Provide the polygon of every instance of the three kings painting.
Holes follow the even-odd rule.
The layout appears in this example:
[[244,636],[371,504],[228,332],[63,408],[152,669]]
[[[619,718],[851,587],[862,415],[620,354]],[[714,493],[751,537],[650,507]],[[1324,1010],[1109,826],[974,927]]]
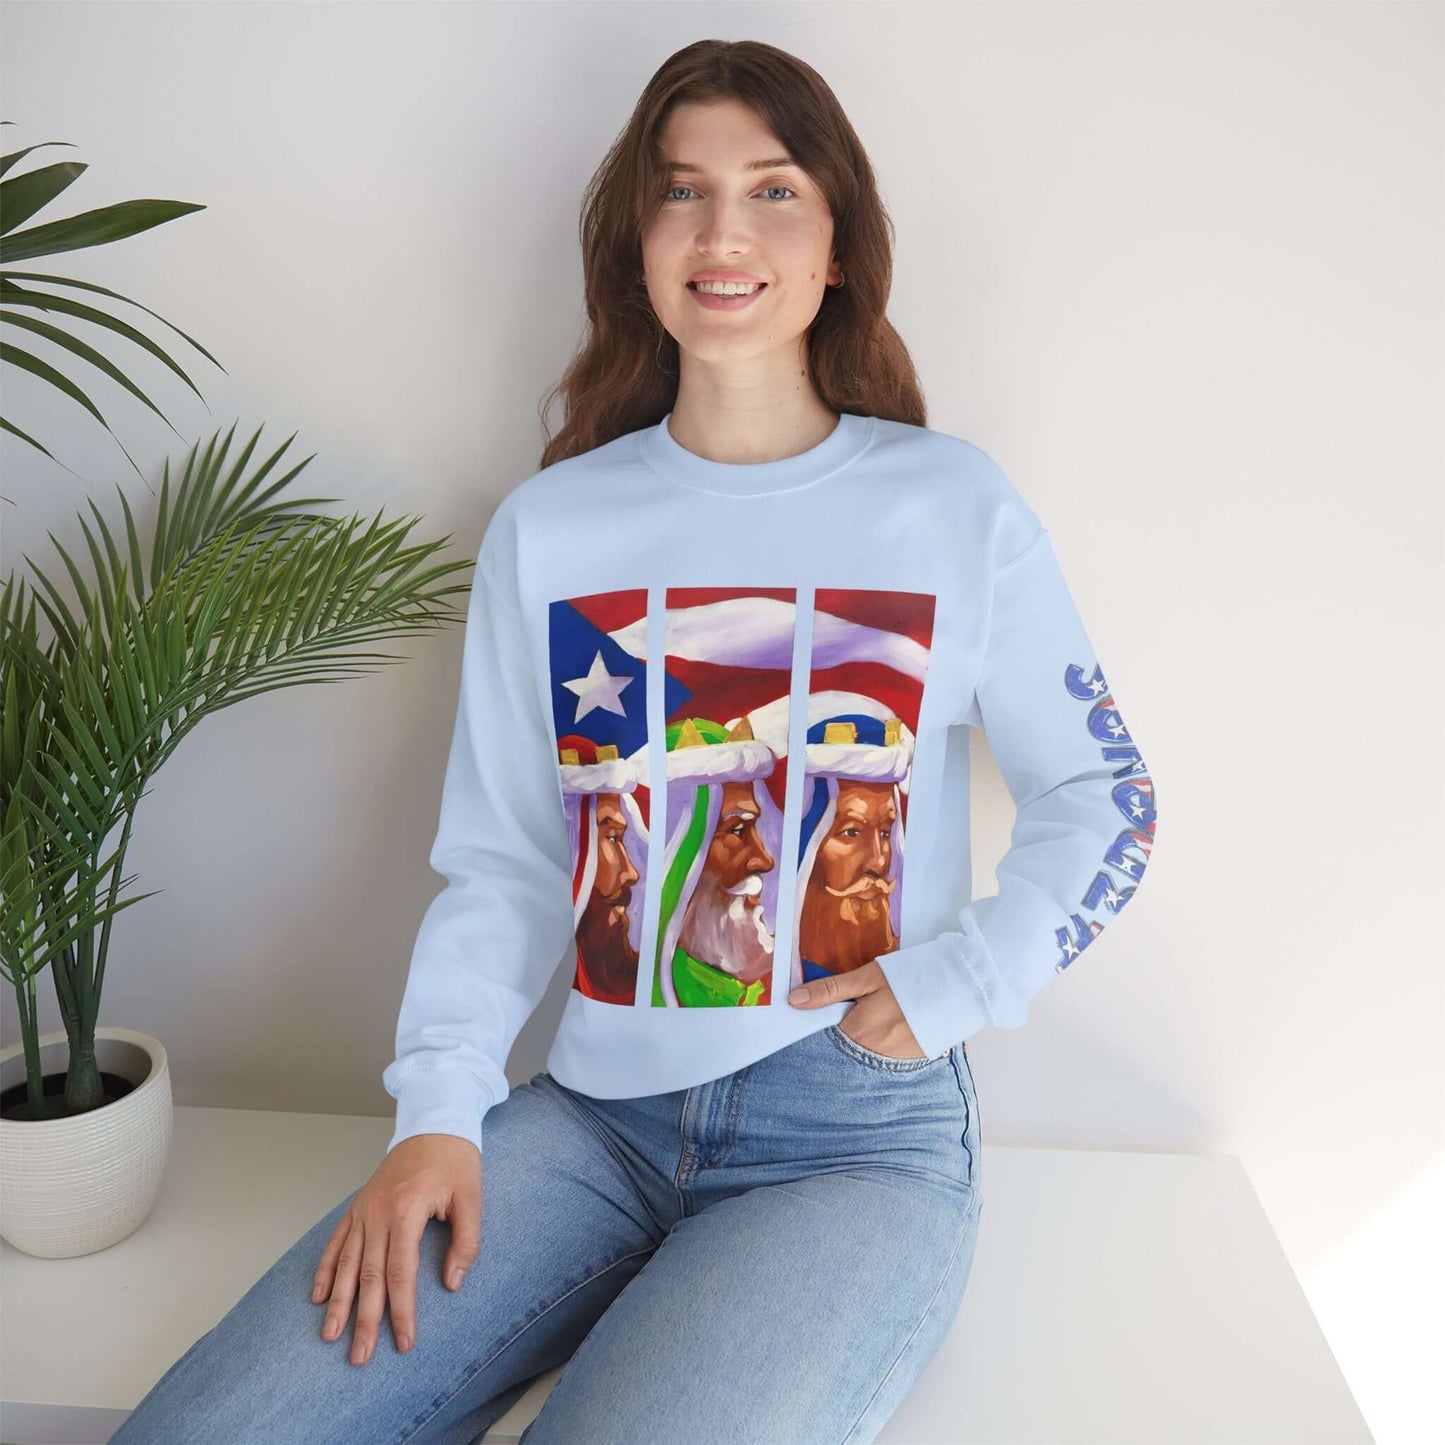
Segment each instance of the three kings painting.
[[[792,589],[673,588],[666,590],[662,692],[666,765],[660,848],[654,851],[651,746],[648,731],[647,591],[633,588],[552,602],[549,620],[549,662],[561,788],[571,844],[576,963],[573,986],[591,999],[627,1006],[698,1007],[765,1005],[801,982],[851,970],[898,947],[907,798],[917,723],[932,639],[935,600],[932,594],[819,588],[813,598],[802,733],[805,753],[797,805],[802,817],[795,860],[783,857],[798,612]],[[787,962],[776,959],[780,894],[793,913]],[[643,936],[648,876],[660,871],[655,923]],[[794,887],[780,888],[791,866]]]

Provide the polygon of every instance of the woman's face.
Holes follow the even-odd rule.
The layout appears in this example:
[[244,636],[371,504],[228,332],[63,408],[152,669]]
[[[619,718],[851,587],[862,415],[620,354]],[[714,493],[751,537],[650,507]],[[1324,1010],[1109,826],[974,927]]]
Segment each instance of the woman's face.
[[[841,275],[831,256],[834,222],[821,193],[798,166],[787,162],[783,146],[756,113],[737,100],[678,104],[669,115],[659,135],[663,154],[672,168],[668,193],[641,237],[648,296],[662,324],[691,359],[708,363],[734,364],[784,353],[791,368],[802,337],[817,316],[826,285]],[[738,272],[766,283],[751,300],[710,308],[689,283],[697,272]]]

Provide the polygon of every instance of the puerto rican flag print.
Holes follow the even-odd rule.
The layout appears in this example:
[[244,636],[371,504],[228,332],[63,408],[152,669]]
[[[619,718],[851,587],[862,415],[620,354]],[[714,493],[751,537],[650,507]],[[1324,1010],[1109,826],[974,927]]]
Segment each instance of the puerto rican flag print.
[[571,845],[573,916],[577,949],[573,988],[599,1001],[631,1006],[635,995],[648,864],[650,804],[645,656],[647,590],[629,589],[552,602],[549,611],[549,656],[552,710],[562,795]]

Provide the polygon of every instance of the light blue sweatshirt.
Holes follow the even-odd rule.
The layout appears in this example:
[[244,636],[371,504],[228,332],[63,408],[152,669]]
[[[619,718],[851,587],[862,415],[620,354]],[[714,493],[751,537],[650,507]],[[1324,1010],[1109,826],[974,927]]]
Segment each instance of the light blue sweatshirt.
[[[921,1049],[932,1058],[988,1026],[1018,1028],[1040,988],[1073,963],[1133,895],[1155,837],[1155,790],[1072,603],[1049,533],[997,465],[975,445],[931,429],[846,413],[826,440],[797,456],[759,464],[719,464],[683,449],[663,421],[536,472],[497,506],[481,543],[464,632],[460,696],[430,866],[447,880],[420,923],[384,1085],[398,1103],[393,1145],[417,1133],[454,1133],[482,1147],[483,1116],[508,1095],[507,1054],[560,964],[573,982],[545,1067],[564,1085],[597,1098],[629,1097],[687,1088],[736,1070],[846,1015],[851,1002],[802,1009],[786,1000],[792,986],[877,960]],[[971,899],[967,727],[983,729],[1018,811],[994,895]]]

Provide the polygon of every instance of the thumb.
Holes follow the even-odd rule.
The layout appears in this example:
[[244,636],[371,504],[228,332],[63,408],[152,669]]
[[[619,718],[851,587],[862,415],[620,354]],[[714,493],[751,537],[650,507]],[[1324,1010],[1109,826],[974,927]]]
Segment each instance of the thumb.
[[861,997],[877,990],[882,979],[882,972],[875,960],[848,971],[813,980],[791,991],[788,995],[788,1002],[801,1007],[815,1007]]
[[480,1190],[469,1186],[456,1191],[450,1212],[451,1240],[443,1263],[443,1279],[449,1289],[458,1290],[479,1253],[481,1210]]

